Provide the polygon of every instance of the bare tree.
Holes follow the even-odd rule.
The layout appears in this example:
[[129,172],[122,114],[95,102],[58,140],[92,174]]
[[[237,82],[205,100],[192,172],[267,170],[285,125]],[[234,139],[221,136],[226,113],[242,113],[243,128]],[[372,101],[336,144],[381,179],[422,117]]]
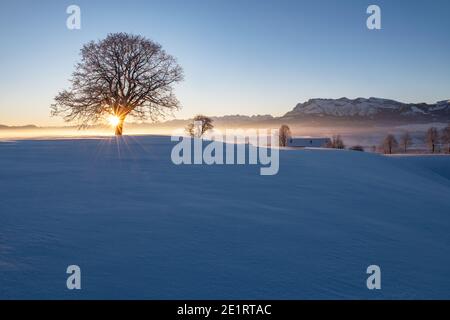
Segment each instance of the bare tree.
[[175,58],[165,52],[160,45],[141,36],[124,33],[109,34],[105,39],[96,42],[92,41],[83,46],[81,50],[81,61],[76,65],[71,80],[71,89],[60,92],[55,98],[55,102],[52,106],[52,116],[60,115],[68,122],[77,121],[79,128],[84,128],[97,123],[109,116],[115,117],[115,135],[122,135],[124,119],[129,116],[142,120],[156,120],[170,111],[179,108],[179,103],[173,92],[173,84],[183,80],[183,70],[177,63]]
[[400,138],[400,144],[404,151],[405,154],[407,152],[407,148],[412,145],[412,139],[409,133],[407,131],[403,133]]
[[206,116],[202,115],[198,115],[194,117],[194,119],[186,126],[186,131],[191,137],[195,137],[199,138],[203,136],[207,131],[212,129],[214,128],[213,121],[212,119]]
[[291,132],[289,126],[283,124],[280,128],[279,131],[279,146],[282,147],[286,147],[288,144],[288,140],[289,140],[291,136]]
[[345,145],[340,135],[334,135],[329,143],[327,143],[326,147],[329,148],[341,149],[345,149]]
[[436,149],[436,145],[438,144],[439,140],[439,135],[438,130],[434,127],[430,127],[432,128],[429,128],[426,134],[426,141],[432,153],[434,153]]
[[450,124],[449,124],[442,130],[442,134],[441,137],[442,143],[447,144],[447,152],[450,153]]
[[385,153],[392,154],[393,150],[398,146],[398,143],[394,135],[390,134],[388,134],[384,139],[382,144]]

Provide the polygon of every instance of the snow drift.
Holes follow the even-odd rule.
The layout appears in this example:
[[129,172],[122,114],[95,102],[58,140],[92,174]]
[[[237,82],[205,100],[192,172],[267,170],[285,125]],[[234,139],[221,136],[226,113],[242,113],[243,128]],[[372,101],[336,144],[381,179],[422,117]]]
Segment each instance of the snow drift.
[[[50,298],[259,299],[439,298],[450,299],[450,181],[447,173],[439,174],[440,168],[449,171],[450,157],[440,158],[438,166],[431,165],[434,156],[425,160],[383,156],[359,152],[322,150],[288,150],[280,152],[280,171],[276,176],[260,176],[256,166],[174,166],[170,159],[171,143],[169,137],[124,137],[120,144],[114,139],[19,141],[0,144],[0,298]],[[82,271],[82,290],[68,291],[65,286],[67,265],[78,264]],[[382,290],[370,291],[366,288],[366,267],[372,264],[380,265],[382,274]]]

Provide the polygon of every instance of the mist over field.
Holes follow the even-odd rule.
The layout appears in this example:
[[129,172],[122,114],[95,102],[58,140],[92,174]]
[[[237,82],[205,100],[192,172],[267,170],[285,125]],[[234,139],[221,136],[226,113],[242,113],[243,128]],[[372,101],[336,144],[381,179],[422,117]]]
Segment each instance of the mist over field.
[[[431,127],[442,129],[448,124],[444,123],[432,123],[401,125],[394,125],[378,126],[373,124],[366,126],[358,126],[358,124],[342,124],[332,125],[328,123],[323,125],[319,124],[314,125],[308,124],[301,125],[297,124],[290,125],[291,132],[294,136],[317,137],[330,137],[334,135],[341,135],[347,147],[357,145],[361,145],[368,151],[373,151],[373,147],[379,147],[387,133],[391,133],[395,135],[399,135],[407,131],[410,133],[413,139],[412,149],[416,149],[422,151],[426,151],[425,133]],[[102,137],[112,136],[113,132],[110,126],[98,126],[94,128],[80,130],[74,127],[45,127],[0,129],[0,140],[29,139],[50,139],[73,138]],[[183,130],[188,122],[187,120],[177,120],[173,122],[149,124],[125,124],[125,129],[128,135],[171,135],[177,130]],[[279,129],[280,123],[247,123],[243,122],[229,123],[220,123],[214,128],[224,134],[227,129],[240,129],[244,130],[255,129]]]

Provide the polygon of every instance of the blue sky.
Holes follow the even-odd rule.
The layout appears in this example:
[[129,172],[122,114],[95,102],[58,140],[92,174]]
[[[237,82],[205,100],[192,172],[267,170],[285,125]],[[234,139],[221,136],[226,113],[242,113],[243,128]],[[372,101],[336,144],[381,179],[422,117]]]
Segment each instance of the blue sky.
[[[376,96],[410,102],[433,102],[450,98],[450,1],[426,1],[330,0],[326,1],[238,0],[85,1],[15,1],[1,2],[0,21],[1,48],[0,53],[0,124],[16,125],[31,123],[42,125],[55,125],[63,123],[60,119],[49,117],[49,106],[57,92],[68,86],[68,80],[79,57],[79,50],[84,43],[105,37],[107,33],[120,31],[140,34],[160,43],[168,52],[176,57],[185,70],[185,81],[177,87],[176,93],[184,108],[175,114],[177,118],[186,118],[198,113],[213,115],[236,114],[267,114],[280,115],[290,110],[297,103],[314,97],[335,98],[346,96],[351,98]],[[366,9],[371,3],[381,6],[382,30],[371,31],[366,28]],[[73,31],[66,29],[66,7],[75,3],[81,7],[82,29]]]

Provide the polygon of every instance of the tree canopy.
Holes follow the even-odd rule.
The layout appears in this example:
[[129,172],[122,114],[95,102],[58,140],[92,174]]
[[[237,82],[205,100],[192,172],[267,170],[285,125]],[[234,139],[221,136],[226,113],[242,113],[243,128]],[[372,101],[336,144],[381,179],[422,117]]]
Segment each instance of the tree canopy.
[[192,120],[186,127],[186,132],[192,137],[201,138],[208,130],[212,130],[214,128],[213,121],[212,119],[206,116],[202,115],[196,115]]
[[116,135],[121,135],[124,121],[128,115],[140,120],[150,120],[155,121],[169,112],[180,107],[179,102],[173,92],[173,85],[183,80],[183,71],[174,57],[168,54],[162,49],[161,45],[141,36],[124,33],[109,34],[104,40],[88,42],[81,50],[81,61],[76,64],[71,80],[71,88],[60,92],[55,98],[55,103],[51,105],[53,115],[60,115],[68,122],[76,122],[81,129],[100,122],[108,116],[117,117]]

